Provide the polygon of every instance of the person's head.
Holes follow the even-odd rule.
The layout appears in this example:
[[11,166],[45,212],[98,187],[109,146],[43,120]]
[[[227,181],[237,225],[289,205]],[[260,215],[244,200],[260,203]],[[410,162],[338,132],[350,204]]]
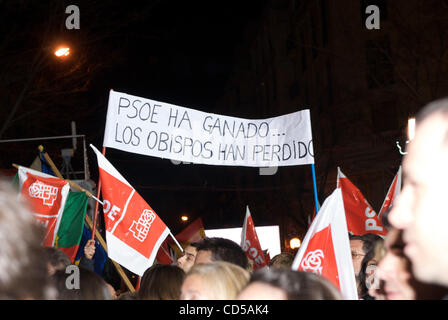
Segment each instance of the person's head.
[[127,291],[121,294],[117,297],[117,300],[139,300],[138,293],[139,292],[133,292]]
[[256,271],[252,275],[249,284],[238,294],[238,299],[243,300],[338,300],[342,299],[341,295],[334,285],[324,278],[311,272],[294,271],[290,269],[282,268],[273,268],[269,269],[265,268]]
[[232,263],[221,261],[217,261],[213,263],[201,264],[195,264],[188,273],[182,285],[181,294],[181,300],[231,300],[235,299],[241,290],[249,280],[250,276],[249,272],[241,267]]
[[404,255],[404,243],[402,237],[402,231],[393,227],[388,226],[388,233],[384,244],[385,253],[378,266],[377,274],[380,284],[381,289],[384,293],[386,300],[414,300],[437,299],[441,299],[448,293],[448,289],[437,285],[429,284],[416,280],[412,272],[410,259]]
[[46,263],[41,245],[44,237],[44,230],[36,221],[29,210],[27,204],[18,199],[18,194],[12,189],[10,181],[0,180],[0,240],[1,244],[0,257],[0,299],[50,299],[54,298],[54,290],[49,282]]
[[288,253],[284,252],[279,254],[278,254],[272,258],[269,264],[270,269],[271,268],[283,268],[290,269],[292,265],[294,258],[293,254]]
[[355,272],[355,276],[357,280],[358,286],[358,295],[361,297],[365,296],[368,292],[367,282],[368,273],[374,272],[378,262],[375,258],[375,248],[378,243],[384,241],[380,236],[373,234],[365,234],[360,236],[356,236],[350,235],[350,243],[353,263]]
[[386,298],[384,290],[384,283],[379,277],[379,264],[384,257],[386,252],[385,245],[385,241],[381,240],[376,243],[374,250],[374,257],[367,263],[366,272],[366,277],[365,282],[367,286],[367,293],[364,297],[370,297],[375,300],[385,300]]
[[[57,292],[57,300],[111,300],[112,298],[106,282],[96,273],[81,267],[78,268],[74,265],[73,272],[68,273],[64,270],[57,270],[51,277],[56,288]],[[79,275],[79,279],[75,278]]]
[[350,235],[349,237],[350,241],[350,245],[352,258],[354,269],[355,275],[358,276],[361,270],[362,262],[366,254],[363,248],[364,243],[363,242],[362,237],[357,235]]
[[363,291],[361,292],[363,296],[368,296],[368,292],[369,286],[373,284],[375,273],[381,257],[380,254],[380,249],[384,244],[384,239],[376,234],[363,234],[363,240],[364,244],[363,247],[366,253],[366,254],[361,264],[361,270],[359,275],[359,279],[362,284]]
[[226,261],[237,265],[245,269],[249,268],[248,267],[248,259],[245,252],[243,250],[240,245],[233,241],[225,238],[213,237],[215,238],[206,238],[197,244],[197,252],[195,260],[195,264],[204,263],[213,263],[217,261]]
[[59,249],[52,247],[43,247],[43,249],[45,256],[47,260],[47,267],[48,273],[50,276],[54,274],[56,270],[65,270],[67,266],[71,264],[72,263],[70,259],[64,252]]
[[112,300],[116,300],[118,298],[117,293],[114,287],[110,284],[106,282],[106,286],[109,292],[110,296]]
[[181,268],[187,273],[191,268],[194,264],[197,252],[196,248],[197,244],[193,243],[188,245],[188,246],[184,248],[184,251],[181,257],[177,259],[177,265]]
[[169,265],[155,264],[146,270],[141,278],[140,287],[138,291],[138,298],[142,300],[178,300],[180,296],[180,289],[185,277],[185,272],[180,267],[173,265]]
[[430,283],[437,283],[448,286],[448,254],[448,233],[446,229],[448,222],[448,199],[446,192],[448,185],[448,99],[443,99],[431,103],[423,108],[417,115],[415,137],[407,146],[402,166],[404,178],[402,189],[392,208],[389,219],[392,225],[399,229],[403,230],[403,237],[405,244],[405,253],[411,260],[415,276],[422,281]]

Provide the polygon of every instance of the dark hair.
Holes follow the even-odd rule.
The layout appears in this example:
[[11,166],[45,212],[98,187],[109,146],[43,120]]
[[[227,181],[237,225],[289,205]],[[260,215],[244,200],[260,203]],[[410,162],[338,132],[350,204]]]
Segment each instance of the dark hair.
[[365,255],[361,263],[361,269],[358,277],[360,288],[360,296],[366,296],[368,292],[366,281],[367,274],[366,274],[369,261],[373,259],[375,255],[375,247],[379,242],[384,241],[383,238],[375,234],[369,233],[370,234],[365,234],[360,237],[363,242],[363,250]]
[[79,288],[68,288],[67,282],[71,283],[70,279],[67,278],[73,274],[68,273],[64,270],[59,270],[51,277],[56,288],[57,292],[57,300],[110,300],[111,297],[105,281],[96,273],[81,267],[74,266],[74,268],[78,268],[79,272]]
[[59,270],[65,270],[66,267],[72,263],[70,259],[64,252],[59,249],[52,247],[43,247],[43,249],[47,263],[49,263],[54,269]]
[[118,296],[117,300],[139,300],[138,293],[139,292],[134,292],[126,291]]
[[12,188],[10,182],[2,179],[0,181],[0,240],[1,244],[0,257],[0,299],[49,299],[54,298],[54,290],[49,282],[49,278],[41,244],[44,238],[44,230],[36,221],[29,210],[24,200],[18,199],[18,195]]
[[255,271],[252,275],[249,283],[258,282],[265,283],[283,290],[286,294],[288,300],[338,300],[343,299],[337,289],[333,284],[323,277],[310,272],[296,271],[290,269],[280,268],[272,268],[270,269],[265,268]]
[[183,281],[185,277],[185,272],[180,267],[173,265],[168,265],[156,264],[147,269],[142,276],[138,293],[138,298],[144,300],[179,300]]
[[211,256],[213,261],[226,261],[240,266],[246,270],[248,266],[248,259],[245,252],[243,250],[240,245],[233,241],[225,238],[214,237],[212,238],[206,238],[197,244],[197,251],[211,251]]
[[278,254],[271,259],[269,265],[269,267],[290,268],[291,268],[292,262],[293,264],[294,257],[292,254],[285,252]]

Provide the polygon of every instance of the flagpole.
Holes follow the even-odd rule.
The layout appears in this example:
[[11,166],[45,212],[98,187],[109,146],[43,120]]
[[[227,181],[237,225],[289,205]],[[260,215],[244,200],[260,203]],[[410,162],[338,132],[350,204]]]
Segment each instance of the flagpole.
[[313,182],[314,196],[316,211],[316,216],[319,210],[319,204],[318,200],[317,185],[316,178],[315,167],[314,162],[312,165],[311,163],[312,172]]
[[[114,265],[117,271],[123,280],[130,291],[131,292],[135,292],[136,290],[132,284],[122,268],[118,263],[111,259],[111,261]],[[99,232],[98,230],[93,231],[93,223],[89,216],[87,215],[86,214],[85,219],[86,221],[93,234],[95,234],[103,248],[106,252],[107,254],[107,245],[103,238]]]
[[[51,159],[48,154],[44,151],[43,146],[39,146],[39,149],[42,153],[54,172],[58,178],[65,180],[70,183],[70,185],[84,192],[89,196],[89,193],[96,201],[97,199],[96,206],[96,210],[98,207],[98,202],[101,202],[97,198],[99,197],[99,193],[96,198],[89,192],[75,183],[69,180],[64,179],[64,178]],[[107,253],[107,247],[106,243],[99,232],[95,228],[95,224],[91,220],[86,213],[85,220],[92,231],[92,241],[96,235],[100,243],[103,247]],[[115,267],[117,271],[125,283],[128,288],[131,292],[135,292],[135,289],[122,268],[118,263],[111,259],[111,260]],[[98,194],[100,189],[100,184],[98,187]],[[103,146],[103,152],[105,152],[105,148]]]
[[[92,239],[94,239],[94,232],[96,228],[98,212],[98,201],[95,206],[94,217],[93,224]],[[101,187],[101,181],[100,176],[98,176],[97,191],[97,196],[95,197],[99,198],[100,197]],[[102,151],[103,156],[105,156],[106,151],[106,147],[103,146]]]
[[[49,160],[51,161],[47,153],[42,153],[52,169],[58,177],[58,178],[62,179],[68,183],[73,188],[85,193],[87,196],[93,199],[99,203],[103,205],[103,202],[94,196],[92,193],[80,186],[76,183],[75,182],[68,179],[65,179],[59,172],[53,163],[50,164]],[[12,166],[16,168],[17,170],[19,167],[19,165],[13,163]]]
[[178,242],[177,240],[171,232],[170,230],[169,233],[169,234],[172,238],[176,244],[179,248],[182,254],[184,251],[182,247]]

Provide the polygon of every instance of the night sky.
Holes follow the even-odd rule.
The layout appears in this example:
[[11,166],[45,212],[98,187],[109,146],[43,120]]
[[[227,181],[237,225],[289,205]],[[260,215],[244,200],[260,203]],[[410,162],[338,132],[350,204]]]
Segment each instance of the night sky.
[[[24,89],[23,98],[18,105],[12,121],[2,134],[1,139],[57,136],[70,134],[70,121],[76,121],[77,133],[86,135],[86,142],[101,148],[103,138],[109,89],[207,112],[236,116],[216,107],[234,63],[235,49],[243,43],[243,32],[248,23],[259,18],[266,1],[229,1],[218,3],[210,1],[148,1],[133,3],[118,1],[81,1],[66,4],[62,1],[2,1],[0,5],[3,49],[0,55],[3,67],[1,89],[4,94],[0,119],[6,119]],[[240,184],[233,178],[244,173],[255,177],[258,173],[257,169],[218,167],[199,165],[173,165],[170,161],[109,149],[106,156],[148,202],[174,232],[180,231],[184,226],[179,220],[180,214],[188,214],[191,219],[202,217],[206,228],[231,227],[240,226],[245,213],[244,199],[239,198],[243,203],[235,202],[238,193],[246,188],[263,188],[263,181],[257,186]],[[34,150],[42,143],[56,164],[61,167],[60,148],[71,148],[71,140],[51,140],[2,144],[1,167],[11,175],[11,162],[29,166],[37,154]],[[65,29],[65,9],[68,4],[76,4],[80,9],[80,30]],[[72,54],[61,62],[53,56],[53,50],[60,42],[72,47]],[[97,181],[98,174],[95,155],[89,148],[88,155],[92,181]],[[82,170],[82,148],[78,150],[71,164],[75,170]],[[260,216],[260,224],[273,224],[268,215]],[[256,107],[250,111],[254,119],[259,117]],[[31,85],[23,89],[29,80]]]
[[[404,144],[407,119],[426,103],[448,93],[446,55],[447,51],[446,2],[434,1],[376,1],[345,1],[343,7],[326,0],[306,1],[289,0],[193,1],[55,1],[5,0],[0,3],[0,140],[70,135],[71,121],[76,121],[77,133],[86,135],[86,143],[101,149],[110,89],[129,94],[215,114],[252,119],[269,118],[300,110],[305,105],[311,109],[320,203],[334,188],[337,165],[360,189],[376,211],[379,207],[401,161],[395,142],[399,140]],[[174,165],[172,161],[107,149],[106,157],[145,199],[175,234],[186,226],[179,220],[182,214],[188,214],[191,220],[201,217],[206,229],[242,226],[246,205],[248,204],[256,225],[281,225],[281,238],[289,238],[291,230],[303,237],[314,206],[311,170],[309,166],[281,167],[274,176],[260,176],[258,168],[202,165]],[[72,147],[70,139],[12,143],[0,143],[0,169],[7,175],[15,174],[12,163],[29,166],[37,155],[37,145],[42,144],[60,169],[62,164],[61,149]],[[382,13],[382,30],[377,32],[366,31],[364,6],[377,3]],[[232,80],[247,88],[245,102],[226,105],[223,101]],[[64,12],[71,3],[80,8],[80,30],[66,30],[65,23],[68,15]],[[96,157],[90,147],[87,151],[91,180],[98,181]],[[72,162],[73,170],[83,170],[82,145],[80,139]],[[57,59],[53,53],[58,44],[70,45],[71,55],[65,59]],[[252,64],[258,67],[252,78],[239,78]],[[270,44],[262,39],[269,33]],[[272,53],[266,59],[263,49]],[[378,86],[375,76],[383,82]]]

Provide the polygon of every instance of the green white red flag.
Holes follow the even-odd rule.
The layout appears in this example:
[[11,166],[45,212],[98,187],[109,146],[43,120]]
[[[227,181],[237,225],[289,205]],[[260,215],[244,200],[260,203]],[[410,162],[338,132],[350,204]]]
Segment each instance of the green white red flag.
[[77,254],[83,233],[84,223],[88,201],[88,196],[83,192],[69,192],[65,205],[54,246],[55,247],[61,250],[70,258],[72,262],[75,262],[75,258]]
[[45,227],[45,235],[43,245],[53,247],[55,242],[70,187],[67,181],[55,177],[35,170],[19,166],[18,170],[20,194],[29,205],[33,216]]
[[102,188],[103,208],[106,230],[106,238],[108,249],[108,254],[110,258],[137,275],[142,276],[146,269],[152,266],[161,245],[170,232],[166,225],[148,204],[112,165],[94,146],[90,145],[95,152],[97,157],[101,184]]

